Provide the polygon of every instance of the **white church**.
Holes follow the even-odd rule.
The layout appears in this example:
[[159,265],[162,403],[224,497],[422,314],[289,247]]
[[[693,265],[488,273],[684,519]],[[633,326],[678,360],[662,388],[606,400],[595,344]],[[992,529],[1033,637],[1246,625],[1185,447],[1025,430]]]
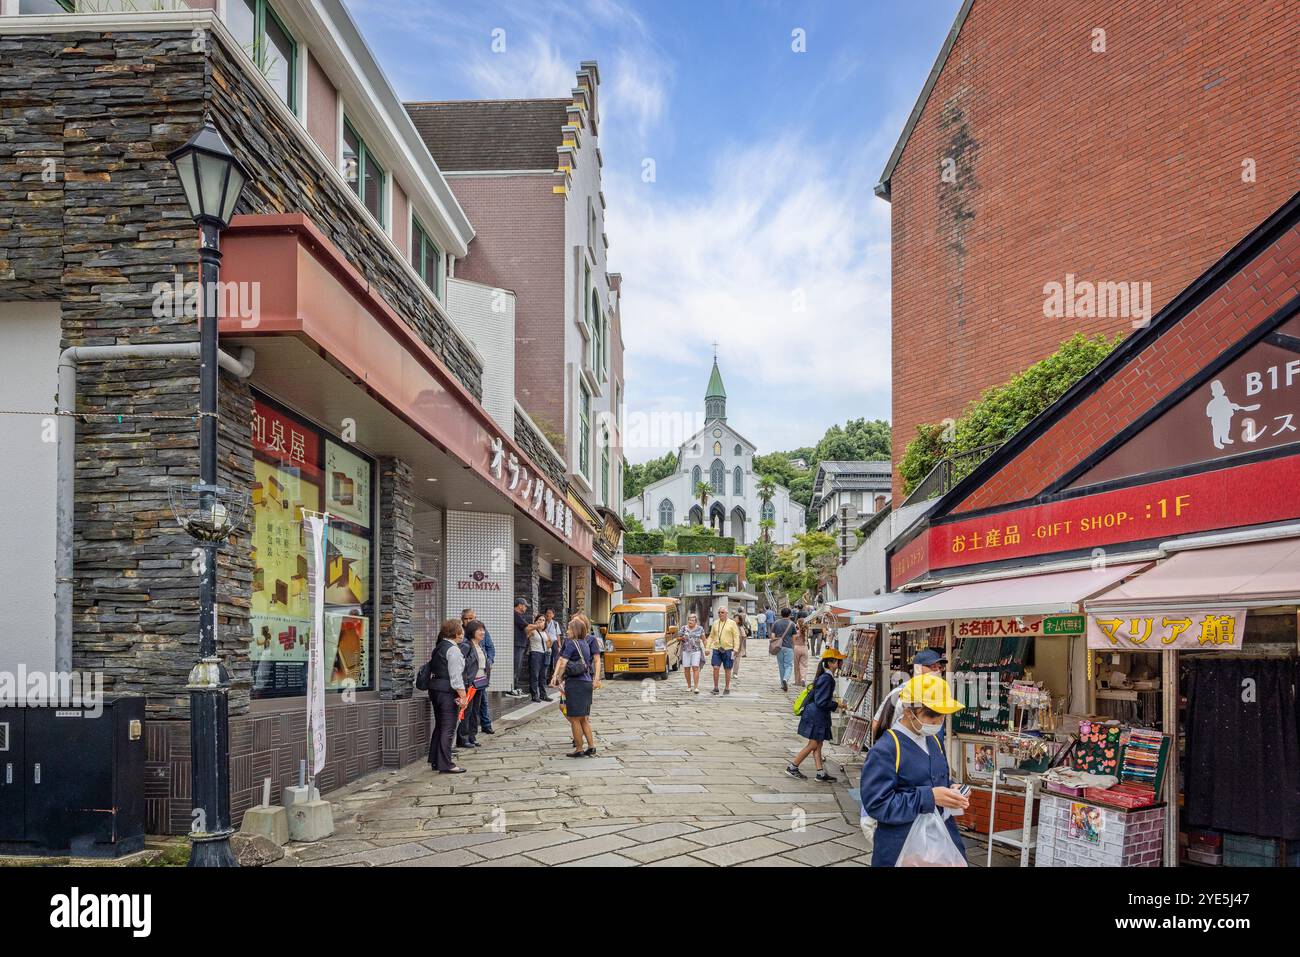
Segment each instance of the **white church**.
[[[647,530],[682,524],[701,525],[707,523],[724,536],[733,536],[738,545],[755,542],[761,537],[760,520],[772,520],[771,540],[780,545],[790,545],[795,535],[805,532],[805,508],[792,500],[787,488],[775,484],[775,493],[766,504],[759,498],[758,485],[762,477],[753,472],[755,446],[726,422],[726,395],[716,357],[705,395],[705,427],[681,445],[677,454],[678,472],[646,487],[640,497],[629,504]],[[704,509],[695,491],[701,482],[709,483],[712,492]]]

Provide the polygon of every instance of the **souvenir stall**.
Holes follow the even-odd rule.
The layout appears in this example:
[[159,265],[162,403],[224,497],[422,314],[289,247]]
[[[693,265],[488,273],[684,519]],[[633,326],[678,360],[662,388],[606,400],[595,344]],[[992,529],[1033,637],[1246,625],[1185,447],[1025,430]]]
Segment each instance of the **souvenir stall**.
[[1135,659],[1156,659],[1148,670],[1161,678],[1160,712],[1143,741],[1135,729],[1123,740],[1119,785],[1097,796],[1101,804],[1152,797],[1139,787],[1150,785],[1169,806],[1161,819],[1165,850],[1187,864],[1214,866],[1300,866],[1300,804],[1294,797],[1295,782],[1300,779],[1300,748],[1296,696],[1300,671],[1297,640],[1297,602],[1300,598],[1300,537],[1293,536],[1226,546],[1171,550],[1170,556],[1148,571],[1088,602],[1088,642],[1099,685],[1108,677],[1112,686],[1131,675],[1117,673]]
[[926,646],[943,652],[948,661],[948,680],[965,707],[949,720],[948,750],[955,780],[970,787],[971,808],[961,826],[990,837],[990,857],[995,843],[1019,852],[1022,864],[1027,866],[1036,835],[1037,802],[1043,792],[1041,777],[1053,764],[1065,762],[1083,721],[1093,712],[1085,675],[1087,663],[1081,602],[1145,567],[1139,564],[958,584],[898,609],[865,617],[889,628],[889,665],[905,673],[913,655]]
[[[1300,864],[1297,608],[1300,597],[1300,250],[1299,192],[1247,235],[1027,426],[998,446],[887,547],[888,587],[895,592],[948,591],[869,618],[892,628],[909,621],[947,621],[953,638],[952,677],[968,706],[953,727],[954,765],[968,782],[1003,774],[1008,792],[1019,782],[1039,797],[1037,859],[1044,865]],[[1002,817],[1003,780],[999,778],[994,833],[1033,819],[1032,809],[1013,822]],[[1047,771],[1029,770],[1043,759],[1025,737],[1048,739]]]

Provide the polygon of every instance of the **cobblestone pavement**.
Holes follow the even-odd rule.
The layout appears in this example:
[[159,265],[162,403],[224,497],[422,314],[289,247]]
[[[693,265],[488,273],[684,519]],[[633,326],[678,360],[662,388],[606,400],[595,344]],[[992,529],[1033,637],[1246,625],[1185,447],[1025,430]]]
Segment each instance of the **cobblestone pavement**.
[[829,785],[812,781],[812,760],[805,761],[806,782],[783,773],[789,758],[802,745],[790,707],[795,691],[780,692],[775,661],[755,640],[729,696],[710,696],[711,676],[705,675],[701,694],[688,693],[679,672],[664,681],[613,680],[594,694],[593,719],[599,754],[573,759],[567,721],[552,707],[529,723],[479,739],[484,747],[456,755],[468,774],[453,776],[433,774],[424,762],[396,771],[373,775],[328,796],[335,807],[335,835],[320,843],[291,845],[280,865],[391,866],[865,866],[870,852],[857,824],[857,809],[848,787],[857,780],[860,756],[845,769],[846,752],[827,744],[828,767],[840,780]]

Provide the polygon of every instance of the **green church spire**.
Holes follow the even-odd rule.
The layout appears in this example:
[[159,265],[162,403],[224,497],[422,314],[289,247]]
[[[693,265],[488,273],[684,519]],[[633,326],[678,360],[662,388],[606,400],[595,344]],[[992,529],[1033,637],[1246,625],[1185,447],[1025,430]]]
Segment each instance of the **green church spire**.
[[705,396],[705,415],[706,421],[726,421],[726,393],[723,385],[715,351],[714,361]]

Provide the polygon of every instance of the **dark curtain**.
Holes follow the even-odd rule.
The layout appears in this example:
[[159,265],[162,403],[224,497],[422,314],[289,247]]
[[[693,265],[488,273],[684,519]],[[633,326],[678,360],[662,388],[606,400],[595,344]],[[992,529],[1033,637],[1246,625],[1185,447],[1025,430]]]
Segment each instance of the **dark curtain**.
[[1187,825],[1273,838],[1300,839],[1300,736],[1297,722],[1296,691],[1300,665],[1295,659],[1222,659],[1199,657],[1186,661],[1188,710],[1183,822]]

